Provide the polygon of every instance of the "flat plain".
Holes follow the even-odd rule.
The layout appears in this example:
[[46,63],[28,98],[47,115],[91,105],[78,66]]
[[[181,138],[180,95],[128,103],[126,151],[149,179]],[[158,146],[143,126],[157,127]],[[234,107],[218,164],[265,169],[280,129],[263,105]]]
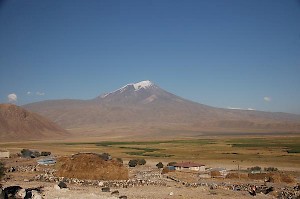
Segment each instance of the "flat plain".
[[236,169],[234,168],[245,169],[252,166],[269,167],[275,167],[286,170],[299,170],[300,166],[300,135],[235,135],[225,136],[220,135],[218,136],[205,136],[181,138],[177,140],[170,139],[152,140],[121,141],[115,138],[110,140],[107,137],[104,141],[99,138],[79,138],[75,140],[43,141],[13,142],[0,143],[0,148],[9,150],[12,153],[19,153],[23,148],[34,149],[41,151],[51,151],[53,155],[61,156],[62,155],[68,155],[80,152],[108,153],[115,157],[121,158],[125,161],[134,158],[143,158],[150,162],[156,163],[161,160],[164,164],[173,161],[177,162],[186,161],[190,161],[202,163],[210,167],[225,167],[229,169]]

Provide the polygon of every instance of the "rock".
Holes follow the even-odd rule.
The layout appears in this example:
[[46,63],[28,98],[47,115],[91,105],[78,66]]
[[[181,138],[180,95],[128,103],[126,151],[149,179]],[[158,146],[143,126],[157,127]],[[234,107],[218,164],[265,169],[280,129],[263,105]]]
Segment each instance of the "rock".
[[119,196],[119,191],[117,190],[115,191],[114,191],[110,194],[113,196]]
[[19,186],[8,186],[10,187],[6,187],[4,190],[5,194],[9,197],[15,197],[16,193],[23,188]]
[[58,187],[59,185],[60,189],[64,188],[68,188],[67,187],[66,183],[65,183],[61,181],[58,183]]
[[127,196],[123,195],[118,198],[120,199],[127,199]]
[[101,189],[103,193],[104,192],[110,192],[110,188],[109,187],[105,187]]
[[5,193],[2,189],[1,187],[0,189],[0,199],[5,199],[6,197],[5,198]]
[[18,191],[15,196],[18,198],[25,198],[26,194],[26,190],[25,189],[22,189],[18,190]]
[[104,184],[101,180],[98,185],[101,187],[105,185]]
[[24,179],[24,182],[30,182],[30,180],[28,179]]
[[32,197],[30,198],[35,199],[42,199],[42,195],[37,191],[36,190],[32,190],[31,193],[32,193]]
[[170,192],[169,195],[172,196],[175,194],[172,192]]
[[8,170],[8,172],[15,172],[16,171],[15,167],[10,167]]

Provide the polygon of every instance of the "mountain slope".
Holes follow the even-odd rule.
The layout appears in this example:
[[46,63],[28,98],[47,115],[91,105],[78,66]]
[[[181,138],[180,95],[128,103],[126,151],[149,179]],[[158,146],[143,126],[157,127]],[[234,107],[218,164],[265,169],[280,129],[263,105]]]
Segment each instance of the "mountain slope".
[[80,128],[84,129],[99,128],[103,128],[108,126],[117,128],[130,127],[133,129],[137,126],[140,128],[147,127],[154,129],[163,129],[167,128],[178,129],[188,129],[198,131],[205,131],[210,130],[223,132],[234,131],[242,131],[246,132],[253,131],[279,131],[281,132],[294,131],[300,132],[300,116],[291,114],[281,113],[273,113],[257,111],[239,110],[231,110],[212,107],[190,101],[177,96],[162,89],[150,81],[144,81],[134,84],[128,84],[113,92],[101,95],[91,100],[55,100],[39,102],[26,105],[24,107],[47,117],[56,123],[66,128]]
[[0,140],[3,141],[27,140],[37,140],[47,138],[51,138],[56,139],[61,138],[68,133],[57,125],[43,117],[37,114],[28,111],[22,108],[15,105],[9,104],[0,104]]

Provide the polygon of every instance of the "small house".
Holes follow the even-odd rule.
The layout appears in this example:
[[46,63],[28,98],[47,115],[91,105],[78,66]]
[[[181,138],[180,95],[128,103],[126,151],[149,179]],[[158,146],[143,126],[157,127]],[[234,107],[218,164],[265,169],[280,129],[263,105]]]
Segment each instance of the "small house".
[[6,150],[0,150],[0,158],[9,158],[10,156],[10,152]]
[[183,163],[178,163],[174,165],[176,171],[177,170],[185,170],[200,171],[205,171],[205,166],[206,165],[197,163],[191,162],[181,162]]

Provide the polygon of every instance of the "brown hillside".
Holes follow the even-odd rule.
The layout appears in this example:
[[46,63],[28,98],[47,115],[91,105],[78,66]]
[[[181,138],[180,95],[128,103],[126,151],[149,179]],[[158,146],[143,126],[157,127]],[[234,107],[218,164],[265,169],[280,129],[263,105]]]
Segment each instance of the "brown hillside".
[[38,140],[46,138],[57,139],[62,138],[63,136],[68,134],[67,132],[52,122],[45,118],[37,114],[28,111],[18,106],[11,104],[0,104],[0,140],[4,142],[6,141],[27,140]]

